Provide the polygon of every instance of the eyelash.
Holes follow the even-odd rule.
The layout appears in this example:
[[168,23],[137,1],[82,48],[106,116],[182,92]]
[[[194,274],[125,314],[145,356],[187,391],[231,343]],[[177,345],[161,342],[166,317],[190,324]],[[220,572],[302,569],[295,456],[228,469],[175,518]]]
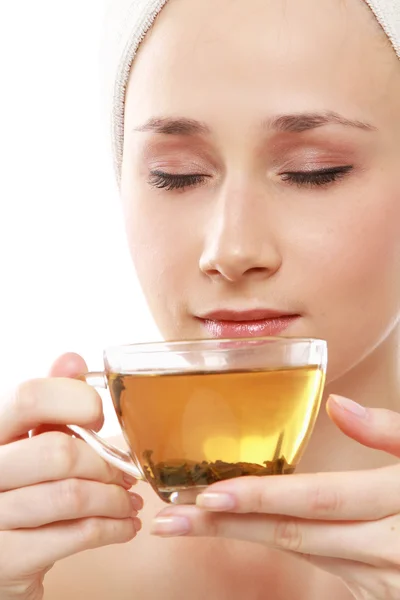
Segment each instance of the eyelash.
[[298,186],[299,187],[311,187],[326,186],[337,181],[345,176],[353,170],[353,166],[339,166],[341,167],[327,168],[316,171],[304,172],[288,172],[281,175],[282,180]]
[[[322,169],[317,171],[301,172],[288,172],[281,174],[281,179],[291,185],[296,185],[299,187],[315,187],[326,186],[335,182],[347,175],[351,171],[353,170],[353,166],[342,166],[340,167]],[[158,170],[150,173],[149,184],[153,187],[168,191],[179,190],[181,191],[189,187],[194,187],[205,183],[208,176],[197,174],[179,175],[166,173]]]
[[159,189],[163,189],[167,191],[180,190],[189,187],[193,187],[204,183],[207,176],[199,174],[177,175],[167,173],[157,170],[150,173],[149,185]]

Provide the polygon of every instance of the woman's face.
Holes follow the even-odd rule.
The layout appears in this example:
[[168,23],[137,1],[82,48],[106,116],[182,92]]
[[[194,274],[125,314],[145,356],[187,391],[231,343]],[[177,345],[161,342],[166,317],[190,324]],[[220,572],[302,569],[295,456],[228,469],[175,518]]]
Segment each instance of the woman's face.
[[400,318],[400,64],[368,7],[358,0],[170,0],[143,44],[134,63],[127,94],[122,189],[122,197],[131,252],[141,284],[157,324],[166,339],[204,338],[221,332],[203,319],[212,311],[267,309],[300,316],[285,329],[284,335],[327,338],[330,352],[330,379],[338,378],[372,352],[393,330]]

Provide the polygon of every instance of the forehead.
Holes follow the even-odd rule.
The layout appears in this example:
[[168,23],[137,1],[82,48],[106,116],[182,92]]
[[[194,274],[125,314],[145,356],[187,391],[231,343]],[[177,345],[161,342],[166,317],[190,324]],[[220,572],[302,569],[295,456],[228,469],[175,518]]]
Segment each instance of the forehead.
[[142,111],[144,117],[166,111],[187,112],[194,116],[200,111],[205,119],[212,118],[212,108],[228,102],[238,111],[247,109],[251,103],[254,113],[270,110],[276,112],[316,109],[341,109],[362,108],[366,119],[393,118],[392,110],[398,113],[398,96],[394,98],[391,89],[395,80],[399,89],[400,64],[368,6],[361,0],[255,0],[169,0],[141,47],[133,66],[129,89],[134,86],[134,94],[128,105],[134,102],[136,114]]

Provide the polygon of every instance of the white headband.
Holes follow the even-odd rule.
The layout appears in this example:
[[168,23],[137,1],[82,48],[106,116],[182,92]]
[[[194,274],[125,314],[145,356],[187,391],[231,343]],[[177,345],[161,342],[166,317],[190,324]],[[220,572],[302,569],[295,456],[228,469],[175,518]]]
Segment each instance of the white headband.
[[[158,15],[168,0],[111,0],[106,16],[104,36],[102,47],[102,67],[105,77],[105,94],[112,120],[111,129],[115,171],[118,183],[120,182],[124,135],[124,117],[126,89],[133,60],[140,45]],[[390,40],[400,59],[400,0],[365,0]]]

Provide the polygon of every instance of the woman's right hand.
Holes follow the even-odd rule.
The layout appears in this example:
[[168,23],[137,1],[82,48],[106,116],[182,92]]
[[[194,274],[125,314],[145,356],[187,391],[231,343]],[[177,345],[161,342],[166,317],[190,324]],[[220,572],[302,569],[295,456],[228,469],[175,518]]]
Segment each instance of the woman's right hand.
[[[43,581],[46,574],[56,561],[81,551],[110,544],[127,542],[134,538],[141,525],[136,516],[143,503],[138,495],[128,492],[134,481],[109,465],[82,440],[71,437],[63,426],[70,423],[99,430],[103,422],[101,398],[87,383],[71,378],[88,370],[85,362],[77,354],[65,354],[53,366],[49,378],[29,381],[20,385],[11,396],[0,401],[0,600],[39,600],[43,598]],[[27,437],[32,429],[35,435]]]

